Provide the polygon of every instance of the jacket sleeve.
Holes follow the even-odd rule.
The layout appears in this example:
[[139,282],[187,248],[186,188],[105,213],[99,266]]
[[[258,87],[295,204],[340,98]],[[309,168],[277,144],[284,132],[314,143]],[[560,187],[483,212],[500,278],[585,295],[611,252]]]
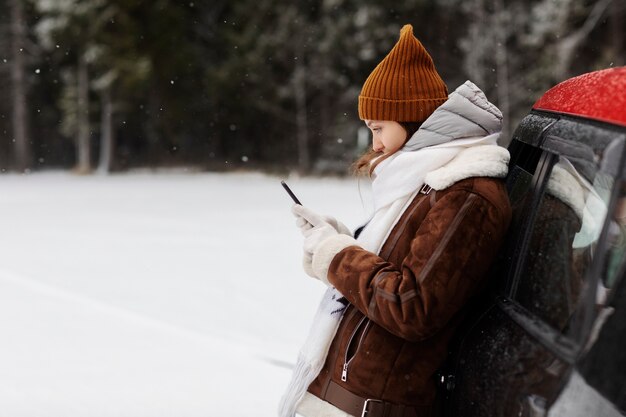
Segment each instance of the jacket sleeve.
[[510,220],[510,209],[496,206],[480,195],[463,190],[446,193],[430,210],[413,236],[400,238],[410,238],[410,249],[400,265],[390,263],[373,253],[353,244],[335,253],[328,265],[327,280],[334,286],[357,308],[372,320],[393,334],[411,341],[423,340],[441,329],[468,300],[482,283],[488,269],[496,254]]

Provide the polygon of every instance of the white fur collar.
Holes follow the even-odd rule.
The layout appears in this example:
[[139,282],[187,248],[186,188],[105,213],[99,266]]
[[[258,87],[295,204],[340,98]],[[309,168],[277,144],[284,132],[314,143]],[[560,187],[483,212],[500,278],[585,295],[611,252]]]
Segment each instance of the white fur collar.
[[483,145],[468,148],[462,151],[453,159],[445,165],[437,169],[426,174],[424,178],[424,182],[435,190],[442,190],[461,180],[472,177],[490,177],[501,178],[505,177],[508,171],[508,164],[510,157],[509,153],[504,147],[489,145]]

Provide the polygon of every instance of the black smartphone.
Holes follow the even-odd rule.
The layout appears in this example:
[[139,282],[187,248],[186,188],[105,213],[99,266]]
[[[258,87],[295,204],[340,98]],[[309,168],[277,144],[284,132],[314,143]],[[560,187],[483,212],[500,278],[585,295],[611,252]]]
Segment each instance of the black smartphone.
[[295,204],[302,205],[298,198],[295,195],[289,187],[285,182],[286,181],[281,180],[281,184],[286,191],[292,199],[293,200]]

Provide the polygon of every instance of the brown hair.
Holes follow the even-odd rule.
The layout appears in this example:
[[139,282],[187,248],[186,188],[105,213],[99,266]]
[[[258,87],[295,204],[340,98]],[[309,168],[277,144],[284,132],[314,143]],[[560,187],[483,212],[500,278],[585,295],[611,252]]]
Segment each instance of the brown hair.
[[[373,160],[383,155],[383,152],[372,150],[374,149],[369,149],[354,162],[351,167],[352,173],[357,176],[370,176],[377,165],[388,157],[393,154],[389,154],[384,157],[379,158],[375,163],[372,163]],[[421,126],[421,122],[398,122],[404,129],[406,133],[404,144],[408,141],[419,128]]]

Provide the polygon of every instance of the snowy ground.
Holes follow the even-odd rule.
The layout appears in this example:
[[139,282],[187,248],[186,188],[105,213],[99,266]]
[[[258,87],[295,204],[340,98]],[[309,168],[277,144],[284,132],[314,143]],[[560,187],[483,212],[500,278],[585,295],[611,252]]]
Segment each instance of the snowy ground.
[[[63,173],[0,176],[0,415],[13,417],[132,416],[275,416],[275,408],[324,287],[300,271],[301,239],[289,210],[291,203],[276,178],[259,174],[229,174],[141,173],[103,177],[79,177]],[[323,213],[334,214],[352,228],[366,217],[355,179],[290,179],[290,185],[305,204]]]

